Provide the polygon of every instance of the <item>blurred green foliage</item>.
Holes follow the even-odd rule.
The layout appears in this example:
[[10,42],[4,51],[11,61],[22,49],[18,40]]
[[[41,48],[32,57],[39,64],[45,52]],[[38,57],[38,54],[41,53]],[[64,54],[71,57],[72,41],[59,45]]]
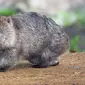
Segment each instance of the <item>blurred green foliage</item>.
[[65,26],[70,26],[74,21],[75,23],[76,17],[74,13],[64,12],[66,11],[62,11],[58,13],[57,13],[53,19],[59,24]]
[[[57,13],[57,14],[52,17],[56,23],[57,23],[65,28],[67,28],[71,26],[76,23],[78,31],[79,30],[84,29],[85,25],[85,11],[83,10],[78,10],[71,12],[61,11]],[[74,36],[75,37],[71,40],[70,41],[70,52],[73,50],[77,52],[81,52],[81,51],[78,46],[79,36],[80,35],[78,35]]]
[[59,12],[55,15],[51,17],[57,22],[55,23],[57,23],[66,27],[69,26],[71,26],[73,23],[77,22],[78,25],[85,26],[85,11],[80,11],[82,10],[73,12],[61,11]]
[[11,9],[0,9],[0,16],[10,16],[16,14],[16,11],[15,10],[10,8]]
[[83,28],[85,25],[85,11],[78,11],[75,13],[77,17],[77,22],[79,26],[80,24]]
[[51,18],[55,19],[53,20],[57,22],[55,23],[59,23],[57,24],[62,25],[66,27],[71,25],[76,21],[77,17],[75,13],[71,12],[59,11],[61,12],[59,12],[55,15],[53,15],[55,16]]
[[80,52],[81,51],[78,47],[79,36],[77,35],[71,40],[70,41],[70,52],[77,51],[75,52]]

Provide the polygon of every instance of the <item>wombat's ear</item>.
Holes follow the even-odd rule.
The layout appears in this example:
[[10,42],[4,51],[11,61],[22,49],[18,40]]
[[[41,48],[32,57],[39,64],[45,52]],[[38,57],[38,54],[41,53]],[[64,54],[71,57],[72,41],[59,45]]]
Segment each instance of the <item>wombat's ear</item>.
[[7,17],[7,22],[10,23],[11,23],[11,17]]

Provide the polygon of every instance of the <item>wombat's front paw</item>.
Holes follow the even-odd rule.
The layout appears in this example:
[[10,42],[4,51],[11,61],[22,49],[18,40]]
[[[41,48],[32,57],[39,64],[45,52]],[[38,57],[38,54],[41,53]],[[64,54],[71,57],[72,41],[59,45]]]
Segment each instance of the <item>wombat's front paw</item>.
[[7,70],[11,67],[9,66],[2,66],[4,67],[0,67],[0,72],[4,72],[9,71]]
[[50,66],[54,66],[59,65],[59,61],[57,60],[53,61],[50,62]]
[[50,66],[54,66],[59,65],[59,60],[58,62],[50,65]]

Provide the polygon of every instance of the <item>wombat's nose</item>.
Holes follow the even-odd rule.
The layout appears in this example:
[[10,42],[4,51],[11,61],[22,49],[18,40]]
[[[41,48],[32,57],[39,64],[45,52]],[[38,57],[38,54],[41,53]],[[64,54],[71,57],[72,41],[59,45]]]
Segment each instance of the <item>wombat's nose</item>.
[[1,67],[0,70],[0,72],[6,72],[9,68],[9,66],[4,66],[6,67]]

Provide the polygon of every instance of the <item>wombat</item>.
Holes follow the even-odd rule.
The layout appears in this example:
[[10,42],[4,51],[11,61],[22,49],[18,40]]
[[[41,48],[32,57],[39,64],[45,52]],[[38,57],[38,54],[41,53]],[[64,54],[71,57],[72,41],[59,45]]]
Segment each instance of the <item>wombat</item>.
[[25,59],[32,63],[34,67],[44,68],[50,66],[57,65],[59,62],[59,56],[64,53],[69,49],[69,38],[68,36],[60,26],[55,23],[52,19],[44,15],[39,14],[39,13],[34,12],[30,12],[28,13],[22,13],[11,16],[0,16],[0,71],[6,71],[17,64],[21,58],[22,55],[24,59]]

